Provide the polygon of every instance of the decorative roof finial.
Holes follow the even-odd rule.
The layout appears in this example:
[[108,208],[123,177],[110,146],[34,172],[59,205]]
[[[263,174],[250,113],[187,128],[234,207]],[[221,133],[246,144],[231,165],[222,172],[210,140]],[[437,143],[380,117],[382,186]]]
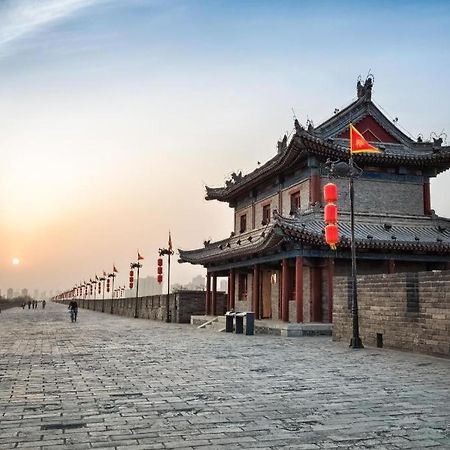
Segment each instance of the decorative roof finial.
[[358,99],[361,98],[365,98],[366,102],[371,100],[372,89],[374,82],[374,75],[369,72],[363,85],[362,82],[362,77],[360,76],[358,77],[357,84],[357,93]]

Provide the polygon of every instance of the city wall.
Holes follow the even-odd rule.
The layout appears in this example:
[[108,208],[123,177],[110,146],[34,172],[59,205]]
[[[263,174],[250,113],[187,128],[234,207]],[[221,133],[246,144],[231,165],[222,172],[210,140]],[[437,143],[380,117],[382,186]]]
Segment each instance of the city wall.
[[[432,272],[406,273],[385,275],[367,275],[358,277],[358,297],[360,334],[364,345],[386,347],[445,356],[450,356],[450,271],[436,271]],[[333,340],[349,342],[352,334],[351,295],[351,281],[349,277],[335,277],[333,324]]]
[[[190,319],[191,315],[205,315],[205,291],[181,291],[169,295],[169,307],[170,321],[174,323],[190,323]],[[135,317],[136,307],[136,298],[113,299],[103,299],[77,299],[78,307],[86,309],[129,317]],[[137,301],[137,317],[147,319],[154,320],[165,321],[167,316],[167,295],[155,295],[153,296],[139,297]],[[224,314],[226,306],[226,294],[218,292],[217,295],[218,314]],[[69,304],[71,300],[67,299],[58,303]]]

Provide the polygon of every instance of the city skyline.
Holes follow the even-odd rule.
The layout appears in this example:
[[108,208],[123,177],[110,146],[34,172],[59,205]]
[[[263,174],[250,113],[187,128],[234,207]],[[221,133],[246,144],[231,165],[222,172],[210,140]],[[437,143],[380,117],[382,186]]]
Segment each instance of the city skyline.
[[[450,112],[445,88],[450,72],[450,5],[445,1],[389,3],[389,8],[379,8],[380,2],[294,2],[229,2],[81,0],[45,0],[38,3],[26,0],[21,2],[5,1],[0,8],[0,119],[3,125],[0,140],[4,158],[1,170],[1,244],[0,273],[3,291],[29,286],[37,290],[66,289],[116,264],[119,270],[117,283],[127,284],[128,271],[138,249],[144,256],[141,277],[155,276],[158,248],[166,246],[170,229],[174,248],[199,248],[204,240],[217,239],[233,230],[233,213],[227,205],[204,201],[204,185],[221,186],[232,171],[249,171],[276,154],[276,140],[293,128],[293,109],[301,124],[310,119],[317,124],[353,100],[357,76],[374,73],[376,99],[395,121],[413,137],[450,132]],[[450,176],[446,172],[432,182],[433,207],[439,215],[450,216],[446,193],[450,186]],[[198,267],[177,264],[173,257],[172,282],[183,285],[204,272]],[[369,23],[377,23],[370,33],[360,33]],[[18,257],[20,264],[11,264]]]

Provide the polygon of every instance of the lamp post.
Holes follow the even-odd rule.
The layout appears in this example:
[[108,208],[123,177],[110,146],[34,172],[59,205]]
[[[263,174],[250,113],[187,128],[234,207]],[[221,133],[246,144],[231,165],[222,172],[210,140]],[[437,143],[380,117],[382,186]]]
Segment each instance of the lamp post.
[[[101,281],[102,291],[102,311],[104,314],[105,310],[105,286],[106,274],[107,273],[103,272],[103,276],[99,279],[99,284]],[[99,286],[100,288],[100,285]]]
[[108,274],[108,277],[111,281],[111,304],[110,313],[113,314],[114,293],[114,283],[116,275],[114,272]]
[[354,207],[354,179],[359,177],[362,173],[362,170],[354,164],[352,155],[350,155],[349,162],[341,161],[334,161],[327,160],[326,165],[330,177],[342,177],[349,178],[350,219],[351,233],[351,257],[352,301],[352,337],[349,346],[355,349],[364,348],[359,333],[359,313],[358,308],[357,285],[356,249],[355,242],[355,230]]
[[174,253],[172,249],[171,249],[169,244],[169,248],[165,249],[166,248],[160,248],[159,251],[159,256],[162,256],[167,255],[168,257],[168,265],[167,280],[168,278],[167,285],[166,310],[166,322],[169,323],[171,322],[170,311],[170,304],[169,300],[170,296],[170,265],[171,257]]
[[138,299],[139,279],[139,272],[142,265],[138,259],[138,262],[130,264],[130,267],[133,271],[133,269],[137,269],[136,292],[135,309],[134,318],[138,318]]

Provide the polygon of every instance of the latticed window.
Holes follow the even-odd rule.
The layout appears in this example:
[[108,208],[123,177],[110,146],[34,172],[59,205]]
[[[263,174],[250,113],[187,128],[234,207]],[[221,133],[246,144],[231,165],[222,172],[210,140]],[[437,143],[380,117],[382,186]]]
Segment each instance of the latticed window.
[[262,217],[262,225],[267,225],[270,221],[270,217],[271,211],[270,204],[268,204],[263,206]]
[[244,214],[240,216],[240,233],[244,233],[247,229],[247,216],[248,215]]
[[291,215],[295,213],[296,211],[300,209],[301,204],[300,203],[300,191],[298,191],[293,193],[292,193],[290,197],[290,213]]

